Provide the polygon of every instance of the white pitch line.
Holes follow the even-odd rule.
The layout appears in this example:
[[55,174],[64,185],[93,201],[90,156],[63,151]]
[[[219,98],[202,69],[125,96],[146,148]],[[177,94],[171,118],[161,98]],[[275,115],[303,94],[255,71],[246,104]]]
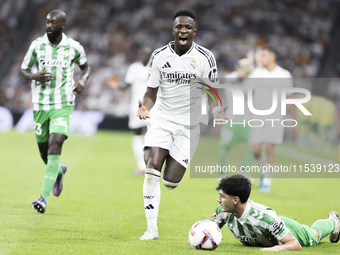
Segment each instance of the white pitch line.
[[275,151],[277,155],[288,157],[294,159],[311,164],[311,163],[318,164],[339,164],[339,162],[337,162],[323,158],[322,158],[312,155],[296,150],[290,148],[279,146],[277,146]]

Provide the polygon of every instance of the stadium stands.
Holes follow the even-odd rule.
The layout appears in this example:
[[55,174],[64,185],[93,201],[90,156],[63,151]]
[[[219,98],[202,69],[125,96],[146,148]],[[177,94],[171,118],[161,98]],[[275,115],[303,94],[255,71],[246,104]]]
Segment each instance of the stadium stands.
[[132,62],[139,47],[148,46],[154,49],[163,45],[172,39],[171,32],[172,18],[175,11],[184,8],[191,9],[197,16],[197,31],[196,41],[213,52],[217,60],[220,74],[232,70],[237,60],[245,56],[248,51],[267,43],[271,44],[279,50],[280,56],[279,63],[297,77],[315,77],[319,68],[321,59],[329,41],[329,36],[335,15],[332,1],[315,0],[304,3],[297,1],[261,1],[249,0],[227,1],[181,0],[172,1],[144,0],[115,1],[77,0],[70,1],[62,0],[32,0],[27,2],[36,4],[34,25],[31,29],[30,35],[22,44],[20,51],[10,52],[10,47],[22,27],[20,18],[25,8],[26,1],[21,0],[1,1],[0,20],[5,22],[0,22],[1,47],[0,54],[4,55],[8,51],[16,61],[13,65],[7,66],[6,76],[0,78],[0,104],[14,111],[22,112],[30,106],[30,84],[19,76],[20,64],[32,40],[42,35],[45,30],[44,22],[46,15],[50,10],[58,8],[67,12],[67,25],[65,34],[81,42],[85,48],[92,70],[92,74],[85,91],[77,100],[77,109],[100,110],[116,116],[124,116],[128,115],[129,90],[112,90],[107,83],[107,79],[113,78],[122,83],[128,65]]

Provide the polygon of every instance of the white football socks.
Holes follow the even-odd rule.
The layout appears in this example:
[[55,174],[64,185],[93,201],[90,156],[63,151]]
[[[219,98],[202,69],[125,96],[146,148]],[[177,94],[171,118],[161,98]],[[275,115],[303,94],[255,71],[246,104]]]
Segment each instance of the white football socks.
[[160,189],[160,179],[161,173],[158,171],[154,169],[146,169],[144,182],[143,187],[144,207],[147,220],[148,228],[153,228],[157,230],[158,230],[157,226],[157,222],[160,200],[161,196]]
[[[261,173],[262,178],[262,184],[269,186],[271,186],[272,180],[273,175],[266,170]],[[262,156],[258,159],[256,159],[257,165],[263,168],[269,169],[270,166],[271,165],[266,162],[266,156],[264,155],[260,155]]]
[[264,185],[271,186],[272,180],[274,175],[274,171],[273,170],[271,170],[275,168],[275,164],[272,164],[272,165],[268,163],[265,164],[267,165],[265,165],[267,169],[266,173],[265,171],[263,175],[263,180],[262,182]]
[[144,147],[143,135],[134,135],[132,139],[132,147],[134,156],[139,170],[144,170],[146,166],[145,165],[144,158],[143,145]]

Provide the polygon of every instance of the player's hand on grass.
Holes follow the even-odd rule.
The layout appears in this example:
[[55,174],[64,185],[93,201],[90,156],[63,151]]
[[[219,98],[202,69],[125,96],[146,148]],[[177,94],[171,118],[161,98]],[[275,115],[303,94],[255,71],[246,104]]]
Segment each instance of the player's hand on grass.
[[48,82],[53,79],[53,77],[52,73],[48,72],[48,70],[44,70],[39,72],[38,72],[32,75],[32,79],[40,82]]
[[73,91],[78,94],[79,94],[84,90],[85,84],[86,81],[84,79],[80,79],[74,83],[73,87]]
[[220,107],[218,106],[213,108],[214,119],[227,119],[225,112],[227,110],[228,106]]
[[274,246],[273,247],[263,248],[260,250],[265,251],[281,251],[280,247]]
[[149,112],[144,105],[143,105],[141,100],[138,101],[138,106],[139,108],[137,114],[137,116],[141,119],[145,119],[150,118]]

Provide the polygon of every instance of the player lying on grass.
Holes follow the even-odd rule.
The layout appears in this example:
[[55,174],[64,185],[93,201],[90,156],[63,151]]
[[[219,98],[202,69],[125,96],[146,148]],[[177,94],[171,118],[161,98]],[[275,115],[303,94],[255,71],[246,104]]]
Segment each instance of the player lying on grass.
[[280,216],[271,208],[265,206],[254,202],[248,199],[251,191],[251,181],[242,175],[236,175],[223,178],[216,189],[220,192],[217,200],[219,204],[214,213],[211,220],[213,221],[221,228],[225,225],[234,235],[240,242],[246,246],[252,246],[265,247],[260,250],[267,251],[294,250],[301,250],[301,247],[315,246],[325,237],[329,235],[329,241],[336,244],[339,240],[340,226],[338,213],[334,211],[329,212],[328,219],[320,219],[314,222],[311,227],[301,224],[296,221],[286,217]]

